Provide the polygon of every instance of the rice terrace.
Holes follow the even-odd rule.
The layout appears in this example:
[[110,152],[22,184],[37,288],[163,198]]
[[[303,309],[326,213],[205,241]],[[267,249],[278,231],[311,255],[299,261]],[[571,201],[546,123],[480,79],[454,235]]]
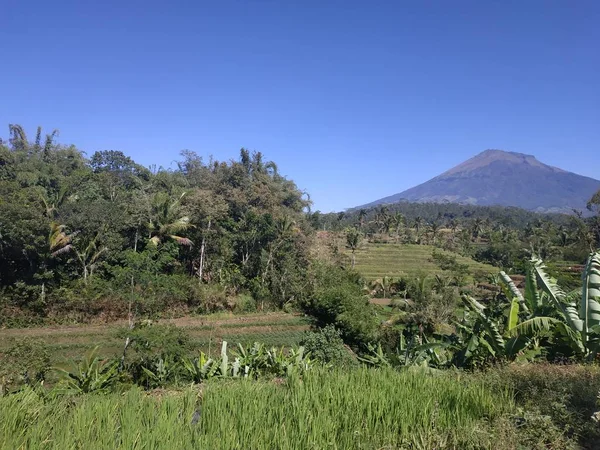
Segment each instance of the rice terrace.
[[0,450],[326,450],[600,450],[600,135],[599,82],[600,3],[587,0],[576,2],[361,2],[123,2],[7,2],[0,30],[4,60],[0,139]]

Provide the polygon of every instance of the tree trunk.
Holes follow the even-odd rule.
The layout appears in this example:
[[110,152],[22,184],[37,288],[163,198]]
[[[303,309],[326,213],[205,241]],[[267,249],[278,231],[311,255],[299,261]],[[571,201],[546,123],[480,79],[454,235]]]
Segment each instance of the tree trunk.
[[135,237],[134,244],[134,252],[137,252],[137,245],[139,237],[139,228],[136,227]]
[[[200,261],[199,265],[198,274],[199,281],[201,284],[203,275],[203,270],[205,259],[205,251],[206,237],[207,236],[203,235],[200,252]],[[210,232],[211,226],[211,220],[209,220],[206,232]]]
[[353,250],[352,253],[352,269],[354,269],[355,265],[355,250]]

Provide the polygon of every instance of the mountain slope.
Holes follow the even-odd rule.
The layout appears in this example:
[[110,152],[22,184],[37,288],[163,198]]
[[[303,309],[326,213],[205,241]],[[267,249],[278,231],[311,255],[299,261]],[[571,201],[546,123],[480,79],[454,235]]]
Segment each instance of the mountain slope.
[[416,202],[449,202],[482,205],[491,205],[514,206],[541,212],[571,212],[573,208],[584,211],[586,203],[596,191],[600,190],[600,181],[565,171],[561,169],[543,164],[532,155],[496,150],[487,150],[428,181],[405,191],[376,201],[363,206],[372,206],[404,200]]

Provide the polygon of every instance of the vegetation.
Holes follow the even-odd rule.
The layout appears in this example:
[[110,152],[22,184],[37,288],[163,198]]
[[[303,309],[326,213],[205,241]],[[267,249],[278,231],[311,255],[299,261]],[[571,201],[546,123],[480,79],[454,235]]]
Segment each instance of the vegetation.
[[466,385],[454,377],[432,378],[416,373],[401,373],[360,369],[347,372],[316,372],[303,377],[302,381],[293,379],[282,385],[266,382],[248,384],[244,382],[209,384],[202,392],[188,391],[149,395],[133,389],[124,395],[91,395],[74,402],[68,397],[47,397],[34,390],[25,390],[18,394],[0,399],[0,415],[5,419],[0,426],[0,440],[6,448],[33,447],[66,448],[92,442],[96,448],[190,448],[205,447],[226,449],[237,448],[300,448],[304,447],[369,448],[388,446],[397,447],[415,445],[420,449],[435,446],[457,446],[464,448],[490,445],[493,437],[482,431],[490,428],[483,418],[494,424],[513,408],[508,393],[492,394],[485,389],[482,382],[474,381]]
[[328,215],[311,212],[309,198],[260,154],[241,149],[239,161],[207,161],[186,150],[175,170],[145,169],[118,151],[97,152],[88,159],[75,147],[56,144],[54,132],[31,143],[21,127],[10,125],[10,140],[0,143],[0,352],[0,447],[188,448],[302,448],[404,448],[577,448],[600,439],[598,419],[600,328],[600,272],[598,194],[589,201],[590,214],[542,216],[510,208],[401,204]]
[[76,147],[54,144],[55,133],[48,135],[44,148],[30,141],[20,126],[10,125],[11,138],[0,146],[0,316],[2,324],[11,326],[46,321],[87,321],[97,317],[156,316],[170,310],[205,312],[236,308],[229,298],[248,294],[254,303],[251,308],[277,308],[299,299],[305,290],[311,231],[303,213],[310,204],[292,182],[279,175],[275,163],[264,161],[262,155],[241,149],[239,161],[221,162],[211,160],[206,163],[196,154],[186,151],[175,170],[158,169],[148,170],[118,151],[97,151],[88,160]]

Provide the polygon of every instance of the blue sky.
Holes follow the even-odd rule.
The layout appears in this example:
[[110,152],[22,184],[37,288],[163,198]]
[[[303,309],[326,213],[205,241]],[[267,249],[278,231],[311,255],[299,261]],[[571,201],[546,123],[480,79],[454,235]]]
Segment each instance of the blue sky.
[[37,125],[61,129],[60,142],[73,143],[89,154],[102,149],[121,150],[143,164],[171,165],[183,148],[221,159],[237,158],[241,146],[261,151],[312,196],[315,210],[331,211],[362,204],[409,188],[490,147],[536,155],[541,161],[600,179],[600,1],[535,0],[517,1],[273,1],[163,2],[145,1],[59,2],[3,0],[0,24],[0,136],[7,136],[7,123],[21,123],[33,134]]

